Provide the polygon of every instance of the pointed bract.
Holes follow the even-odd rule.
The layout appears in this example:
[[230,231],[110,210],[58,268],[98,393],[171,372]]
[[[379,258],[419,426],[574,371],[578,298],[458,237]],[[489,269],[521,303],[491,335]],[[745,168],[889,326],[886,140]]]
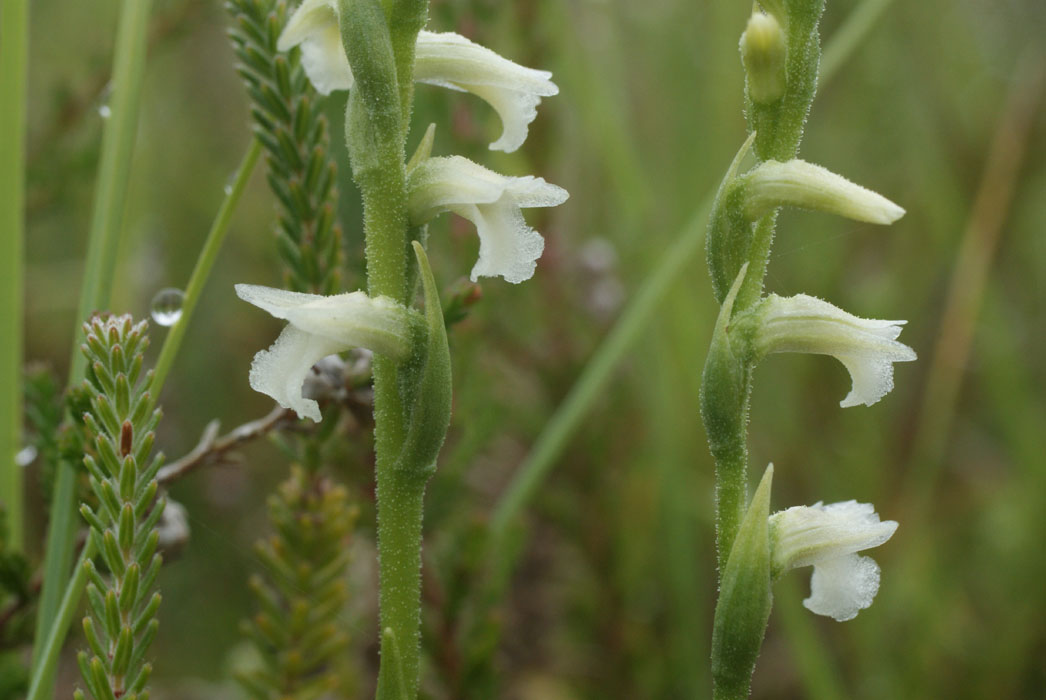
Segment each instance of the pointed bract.
[[441,212],[450,211],[470,220],[476,225],[480,240],[479,258],[471,272],[472,282],[481,276],[501,276],[509,282],[518,283],[531,277],[544,248],[544,241],[539,233],[527,225],[522,216],[521,208],[557,206],[568,199],[567,191],[536,176],[511,177],[498,174],[460,156],[430,158],[421,162],[410,174],[408,186],[409,211],[412,224],[423,225]]

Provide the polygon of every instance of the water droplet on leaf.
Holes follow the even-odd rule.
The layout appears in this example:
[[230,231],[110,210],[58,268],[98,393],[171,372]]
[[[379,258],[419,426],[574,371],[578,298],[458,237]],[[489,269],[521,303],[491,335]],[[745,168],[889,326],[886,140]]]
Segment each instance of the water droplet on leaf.
[[102,119],[108,119],[111,115],[111,107],[107,104],[103,104],[98,107],[98,112]]
[[159,325],[167,327],[174,325],[181,317],[185,294],[181,290],[173,288],[166,288],[159,291],[154,297],[151,304],[151,318]]

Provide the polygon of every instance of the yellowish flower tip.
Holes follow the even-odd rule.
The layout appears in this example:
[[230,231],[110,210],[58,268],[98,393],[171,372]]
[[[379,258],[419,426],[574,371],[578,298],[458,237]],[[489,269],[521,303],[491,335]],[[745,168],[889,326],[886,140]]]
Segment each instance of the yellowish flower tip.
[[749,96],[754,102],[768,104],[776,101],[784,95],[787,86],[786,69],[786,46],[784,34],[778,21],[771,15],[756,11],[750,18],[746,29],[741,38],[740,45],[742,60],[746,73]]

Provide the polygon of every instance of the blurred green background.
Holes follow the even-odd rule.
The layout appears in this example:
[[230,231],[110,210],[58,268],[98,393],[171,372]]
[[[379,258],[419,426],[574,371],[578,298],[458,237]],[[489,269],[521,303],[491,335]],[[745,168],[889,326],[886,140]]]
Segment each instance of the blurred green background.
[[[895,391],[873,408],[838,409],[849,382],[841,365],[823,357],[775,355],[758,369],[751,425],[752,471],[776,463],[773,508],[856,498],[901,524],[896,537],[872,554],[884,571],[875,605],[843,625],[804,611],[809,569],[791,573],[775,590],[775,607],[752,689],[754,698],[1046,698],[1046,400],[1046,119],[1041,107],[1046,7],[1040,0],[929,0],[893,3],[814,103],[801,155],[890,197],[908,210],[899,224],[882,229],[804,211],[783,214],[769,270],[769,291],[819,295],[860,316],[909,319],[903,339],[921,355],[918,363],[897,365]],[[552,70],[562,94],[543,103],[524,148],[511,156],[486,151],[499,126],[492,110],[473,97],[420,86],[411,145],[428,122],[438,123],[436,155],[464,154],[505,174],[537,174],[570,190],[565,206],[527,213],[548,243],[534,279],[518,286],[485,279],[482,300],[452,333],[456,390],[454,423],[427,501],[426,635],[432,642],[424,687],[434,699],[466,694],[451,651],[469,646],[442,592],[470,587],[468,548],[512,475],[619,313],[722,174],[745,135],[738,40],[751,7],[743,1],[657,0],[434,0],[430,29],[458,31],[525,65]],[[711,466],[698,413],[698,380],[716,310],[701,253],[666,297],[518,524],[524,548],[500,617],[505,629],[495,660],[501,698],[696,698],[709,696],[708,654],[715,585]],[[145,316],[156,290],[184,285],[231,174],[250,140],[246,100],[224,32],[228,20],[218,0],[158,0],[154,14],[142,116],[113,311]],[[118,3],[33,0],[31,8],[26,357],[66,372]],[[161,633],[154,648],[157,698],[239,698],[226,678],[243,652],[237,625],[252,610],[244,579],[258,568],[250,544],[267,530],[263,498],[288,470],[278,450],[264,441],[244,449],[244,463],[198,472],[175,485],[170,495],[190,508],[190,545],[161,573]],[[164,393],[160,446],[170,459],[189,451],[211,418],[229,428],[268,412],[269,400],[246,385],[250,357],[273,340],[281,324],[234,298],[233,283],[279,284],[280,270],[271,233],[274,204],[258,168]],[[352,460],[336,470],[363,508],[354,546],[352,629],[362,687],[370,683],[377,649],[371,466]],[[429,252],[444,288],[469,273],[479,244],[468,223],[442,216],[433,226]],[[341,153],[343,93],[326,102],[340,165],[349,290],[363,285],[359,200]],[[860,2],[829,0],[821,35],[827,42]],[[76,678],[71,654],[62,675],[68,684]],[[165,330],[154,326],[153,353]]]

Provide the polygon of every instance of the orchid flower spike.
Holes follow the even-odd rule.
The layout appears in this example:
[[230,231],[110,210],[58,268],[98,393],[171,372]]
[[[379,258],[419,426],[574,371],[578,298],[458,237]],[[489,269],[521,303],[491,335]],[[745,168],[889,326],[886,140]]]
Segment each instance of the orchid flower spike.
[[798,506],[770,515],[769,522],[772,573],[775,578],[791,569],[812,565],[814,569],[811,581],[811,595],[803,601],[804,606],[816,614],[828,616],[840,621],[852,619],[862,610],[870,606],[878,590],[880,582],[880,569],[875,560],[855,553],[883,544],[894,534],[899,524],[894,521],[881,521],[871,504],[863,504],[852,500],[828,505]]
[[787,297],[771,294],[735,324],[735,330],[750,336],[756,360],[772,352],[799,352],[832,355],[846,367],[852,379],[852,390],[839,404],[843,407],[875,404],[893,388],[893,362],[914,361],[917,356],[911,348],[896,340],[906,320],[863,319],[848,313],[823,300],[803,294]]
[[321,421],[318,402],[303,396],[303,384],[312,366],[325,357],[356,347],[361,347],[399,359],[406,357],[411,351],[411,326],[416,313],[386,297],[372,298],[360,291],[332,296],[313,295],[254,285],[236,284],[236,293],[242,299],[289,323],[269,349],[260,351],[254,357],[249,376],[250,386],[255,390],[270,396],[285,408],[294,410],[300,417]]
[[[526,139],[529,124],[535,119],[541,98],[556,95],[559,89],[551,80],[551,73],[521,66],[455,33],[440,33],[421,31],[418,36],[415,58],[415,81],[472,93],[489,103],[499,115],[503,126],[503,135],[490,145],[491,150],[516,151]],[[336,0],[304,0],[289,20],[278,41],[277,48],[283,52],[300,45],[303,66],[314,87],[323,94],[352,88],[354,79],[342,42]]]
[[471,279],[474,283],[479,276],[502,276],[507,282],[518,283],[531,278],[544,248],[544,241],[540,234],[525,223],[520,208],[557,206],[570,196],[565,190],[538,177],[511,177],[498,174],[460,156],[426,158],[409,173],[408,192],[408,207],[412,225],[424,225],[441,212],[452,211],[476,224],[480,241],[479,258],[471,272]]

